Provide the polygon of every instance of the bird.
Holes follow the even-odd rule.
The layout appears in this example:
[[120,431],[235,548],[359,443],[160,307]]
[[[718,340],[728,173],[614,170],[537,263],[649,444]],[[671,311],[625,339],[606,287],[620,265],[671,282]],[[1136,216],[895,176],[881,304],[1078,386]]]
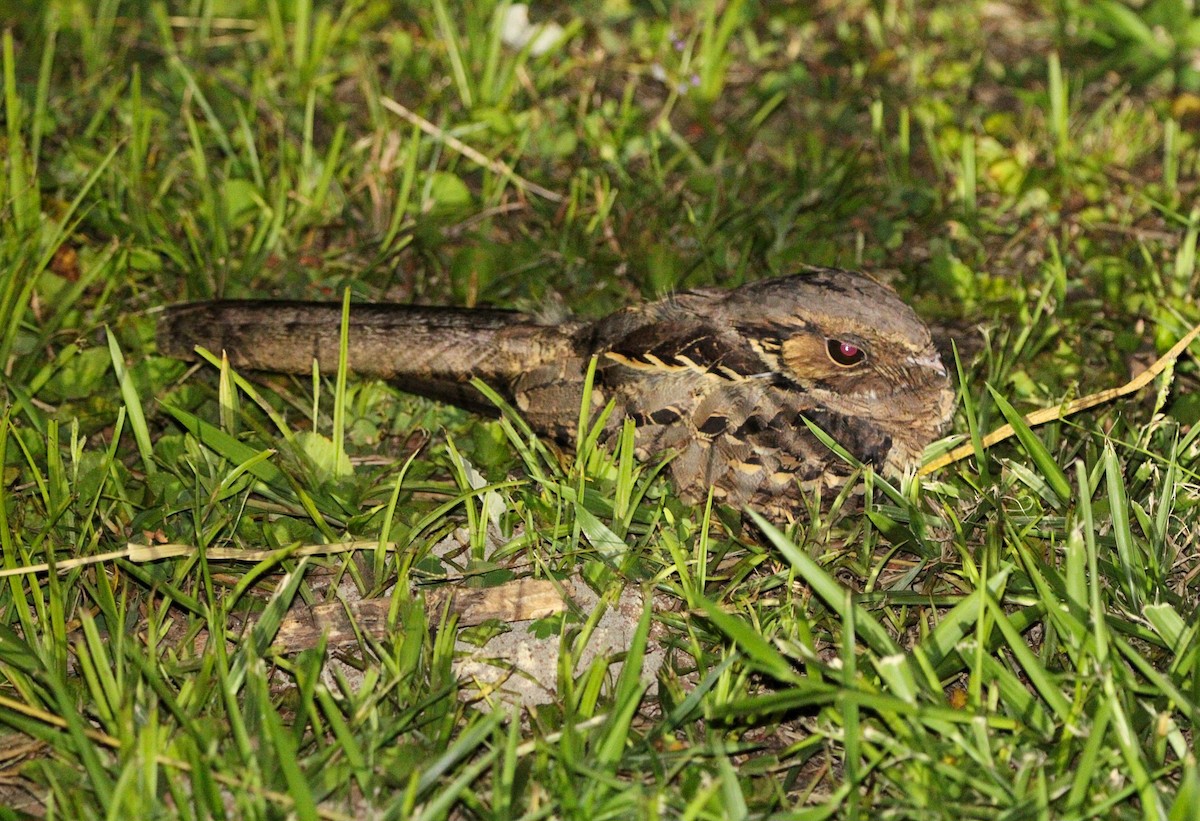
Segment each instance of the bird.
[[[592,320],[575,317],[555,320],[509,310],[356,303],[349,308],[348,365],[352,373],[389,380],[403,390],[485,413],[496,409],[470,382],[477,377],[515,407],[534,431],[569,449],[575,442],[590,361],[595,358],[591,411],[614,405],[604,436],[612,437],[628,418],[634,425],[635,455],[643,461],[669,455],[668,469],[677,493],[686,502],[702,502],[711,491],[716,502],[792,518],[804,509],[808,495],[842,487],[856,467],[820,441],[804,420],[823,430],[859,462],[893,477],[915,468],[926,446],[946,429],[954,409],[954,392],[927,326],[893,289],[860,271],[812,267],[726,289],[706,288],[677,292]],[[234,368],[311,375],[314,361],[326,373],[338,367],[342,304],[336,303],[259,300],[216,300],[168,306],[158,322],[157,343],[161,355],[195,360],[197,347],[226,354]]]

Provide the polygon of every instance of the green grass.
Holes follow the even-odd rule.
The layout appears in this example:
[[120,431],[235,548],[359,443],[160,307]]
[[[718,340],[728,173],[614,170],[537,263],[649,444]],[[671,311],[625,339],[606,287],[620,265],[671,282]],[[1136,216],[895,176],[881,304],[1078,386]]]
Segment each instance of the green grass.
[[[586,418],[577,457],[563,460],[510,413],[490,421],[338,373],[297,380],[233,372],[219,360],[194,370],[156,354],[152,334],[160,305],[215,294],[568,308],[592,316],[677,288],[735,284],[805,263],[862,267],[886,275],[961,354],[955,440],[970,441],[1029,410],[1123,383],[1199,322],[1196,19],[1179,0],[1120,3],[617,3],[534,6],[534,22],[557,21],[564,36],[542,55],[503,44],[498,4],[212,0],[192,3],[3,0],[0,157],[0,552],[0,717],[11,750],[0,805],[53,817],[740,818],[1190,818],[1200,797],[1194,745],[1200,711],[1196,536],[1200,533],[1200,384],[1193,350],[1145,391],[1018,436],[916,482],[865,477],[865,508],[846,495],[782,531],[734,511],[682,505],[654,465],[636,463],[629,439],[601,449]],[[649,602],[624,651],[574,669],[601,613],[565,612],[539,625],[562,640],[553,702],[535,708],[481,710],[453,674],[456,631],[426,609],[425,595],[452,582],[484,589],[521,575],[558,579],[580,573],[607,602],[630,586]],[[272,646],[281,623],[299,608],[363,596],[388,601],[387,629],[352,646],[283,653]],[[168,559],[112,558],[130,543],[187,546]],[[640,674],[651,648],[669,649],[651,693]],[[368,549],[324,554],[297,548],[357,540]]]

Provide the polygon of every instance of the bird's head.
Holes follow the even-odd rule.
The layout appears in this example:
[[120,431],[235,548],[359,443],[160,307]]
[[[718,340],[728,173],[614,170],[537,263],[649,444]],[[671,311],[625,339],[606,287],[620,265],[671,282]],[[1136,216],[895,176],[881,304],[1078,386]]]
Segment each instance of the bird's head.
[[738,329],[753,340],[764,360],[776,364],[779,388],[804,392],[810,405],[862,426],[873,442],[890,437],[891,446],[879,467],[888,472],[901,472],[918,461],[925,446],[943,432],[953,412],[953,393],[945,367],[934,346],[927,326],[890,288],[858,272],[814,268],[801,274],[763,281],[736,293],[739,300],[746,299],[746,325]]

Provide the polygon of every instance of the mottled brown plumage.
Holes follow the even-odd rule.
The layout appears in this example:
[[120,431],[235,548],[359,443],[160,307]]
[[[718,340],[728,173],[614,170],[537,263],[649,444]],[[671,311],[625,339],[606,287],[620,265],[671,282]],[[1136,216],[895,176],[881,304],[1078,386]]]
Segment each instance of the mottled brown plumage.
[[[720,501],[784,512],[797,508],[804,488],[837,486],[850,469],[811,434],[802,417],[813,421],[859,459],[893,475],[914,466],[925,446],[943,430],[951,414],[953,393],[926,326],[889,288],[858,272],[811,268],[799,274],[752,283],[733,290],[699,289],[629,308],[594,322],[574,320],[547,325],[532,317],[507,311],[427,308],[396,305],[354,305],[350,310],[349,365],[354,372],[394,380],[402,389],[476,409],[489,406],[467,380],[477,376],[510,399],[535,429],[569,446],[573,441],[588,360],[598,356],[595,406],[615,400],[614,431],[627,416],[637,424],[636,445],[642,458],[673,451],[670,470],[678,490],[688,499],[701,500],[712,486]],[[309,374],[314,358],[325,373],[337,368],[341,305],[320,303],[219,301],[169,307],[159,327],[159,348],[166,355],[192,359],[194,346],[226,352],[236,367]]]

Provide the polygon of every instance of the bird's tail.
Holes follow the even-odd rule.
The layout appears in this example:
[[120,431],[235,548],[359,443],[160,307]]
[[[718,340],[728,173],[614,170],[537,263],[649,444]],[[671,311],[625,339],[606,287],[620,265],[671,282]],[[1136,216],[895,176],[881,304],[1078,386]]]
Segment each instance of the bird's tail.
[[[487,404],[468,382],[477,377],[507,395],[515,379],[532,368],[573,354],[575,324],[545,325],[524,314],[500,310],[437,308],[387,304],[351,305],[348,338],[348,362],[351,372],[393,380],[404,390],[472,408]],[[233,367],[293,374],[310,374],[315,359],[322,373],[334,374],[338,364],[342,307],[336,303],[226,300],[185,304],[167,308],[158,325],[157,340],[160,353],[182,359],[195,359],[198,345],[218,355],[225,351]]]

